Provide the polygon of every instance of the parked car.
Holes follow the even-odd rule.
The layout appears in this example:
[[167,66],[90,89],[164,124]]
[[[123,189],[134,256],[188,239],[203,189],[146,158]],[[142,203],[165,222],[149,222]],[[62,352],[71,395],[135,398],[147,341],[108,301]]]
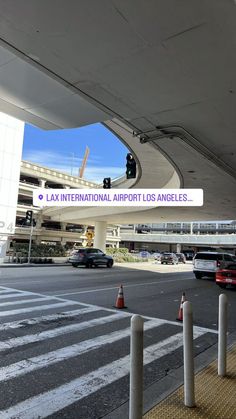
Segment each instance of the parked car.
[[178,264],[178,259],[176,255],[177,254],[171,253],[163,253],[161,256],[161,264]]
[[192,260],[194,257],[194,251],[188,250],[190,251],[184,251],[184,253],[187,261],[188,260]]
[[178,257],[178,262],[181,263],[186,263],[186,258],[184,254],[185,253],[176,253],[177,259]]
[[229,264],[235,263],[234,256],[227,253],[211,252],[198,252],[195,256],[193,262],[193,272],[196,278],[200,279],[204,276],[209,276],[216,277],[216,272],[220,269],[225,269]]
[[234,264],[230,264],[227,268],[223,269],[219,269],[216,273],[216,281],[217,285],[222,288],[226,288],[227,285],[232,285],[236,286],[236,263]]
[[149,226],[147,225],[139,224],[138,226],[137,224],[136,231],[137,233],[142,234],[146,234],[151,232],[149,231],[151,231]]
[[93,266],[104,265],[102,266],[107,266],[108,268],[112,268],[113,264],[113,259],[111,256],[107,255],[99,249],[95,248],[80,248],[82,249],[75,250],[72,255],[68,258],[68,262],[72,264],[73,267],[81,266],[85,266],[88,268],[92,268]]
[[162,254],[160,252],[156,252],[151,255],[155,260],[160,261],[161,259]]

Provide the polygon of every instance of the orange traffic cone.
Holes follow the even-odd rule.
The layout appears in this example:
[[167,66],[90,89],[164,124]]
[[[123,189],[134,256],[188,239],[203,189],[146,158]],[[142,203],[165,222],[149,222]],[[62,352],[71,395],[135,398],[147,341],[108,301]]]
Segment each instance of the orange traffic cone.
[[184,291],[182,294],[180,306],[178,313],[178,318],[175,320],[182,321],[183,321],[183,304],[186,300],[185,293]]
[[115,307],[119,309],[121,309],[126,308],[124,302],[124,298],[123,287],[124,286],[120,285],[117,298],[116,301]]

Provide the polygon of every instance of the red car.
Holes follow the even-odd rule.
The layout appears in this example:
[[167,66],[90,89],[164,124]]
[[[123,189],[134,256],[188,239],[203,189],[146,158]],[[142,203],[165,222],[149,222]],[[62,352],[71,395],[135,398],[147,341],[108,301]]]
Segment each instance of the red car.
[[222,288],[226,288],[227,285],[232,285],[236,286],[236,264],[232,265],[230,265],[226,268],[224,269],[220,269],[216,271],[216,283]]

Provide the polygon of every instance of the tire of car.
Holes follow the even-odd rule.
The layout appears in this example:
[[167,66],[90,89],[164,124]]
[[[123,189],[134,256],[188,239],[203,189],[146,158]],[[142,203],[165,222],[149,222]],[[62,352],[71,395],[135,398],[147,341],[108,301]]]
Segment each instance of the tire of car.
[[197,279],[201,279],[202,278],[202,274],[199,272],[195,272],[195,278]]
[[113,262],[114,261],[111,260],[107,261],[107,266],[106,264],[107,268],[112,268],[113,264]]
[[73,268],[74,267],[78,267],[78,264],[76,263],[72,263]]
[[88,260],[90,261],[87,261],[85,266],[87,266],[85,267],[89,269],[92,268],[93,264],[92,261]]

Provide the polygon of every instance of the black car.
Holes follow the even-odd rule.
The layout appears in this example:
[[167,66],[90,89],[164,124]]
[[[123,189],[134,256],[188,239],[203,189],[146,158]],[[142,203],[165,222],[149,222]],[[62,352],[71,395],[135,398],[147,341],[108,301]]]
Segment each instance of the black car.
[[85,267],[90,268],[100,265],[107,266],[108,268],[112,268],[113,264],[113,259],[111,256],[107,255],[102,251],[100,249],[94,248],[80,248],[82,249],[75,250],[72,255],[68,258],[68,262],[72,264],[73,267],[82,266],[84,265]]
[[146,234],[151,232],[150,227],[147,225],[139,224],[136,229],[136,232],[139,234]]
[[177,258],[176,254],[172,253],[163,253],[161,256],[161,264],[178,264],[178,256]]

